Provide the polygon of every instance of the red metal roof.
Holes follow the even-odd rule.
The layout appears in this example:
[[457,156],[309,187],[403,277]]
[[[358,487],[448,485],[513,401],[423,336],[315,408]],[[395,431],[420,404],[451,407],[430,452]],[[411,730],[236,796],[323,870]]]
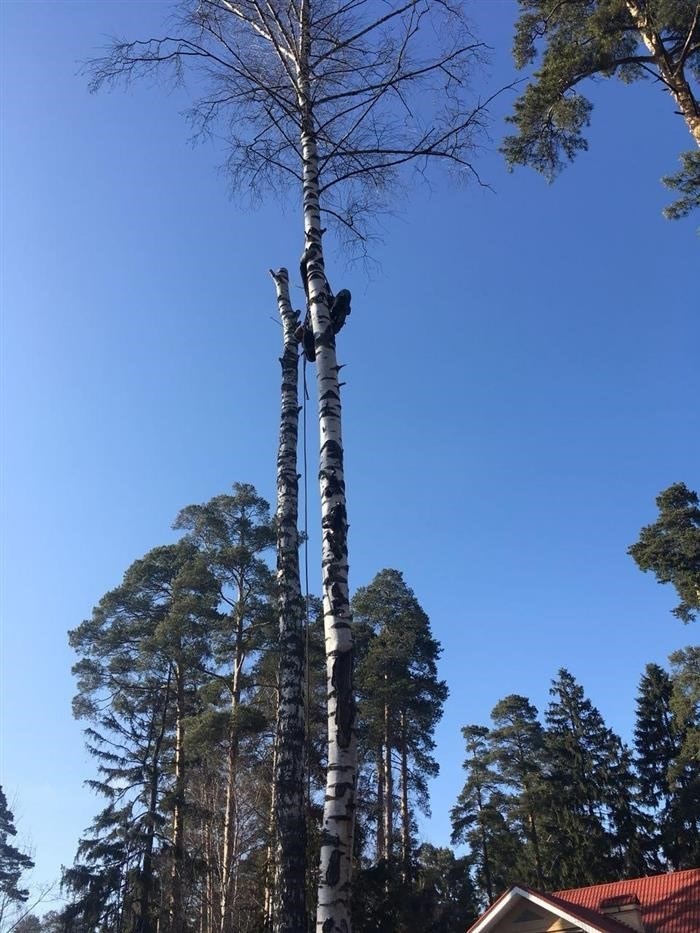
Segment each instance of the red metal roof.
[[639,900],[642,919],[646,933],[700,933],[700,868],[597,885],[588,887],[555,892],[555,898],[588,910],[599,911],[601,902],[628,895],[636,896]]

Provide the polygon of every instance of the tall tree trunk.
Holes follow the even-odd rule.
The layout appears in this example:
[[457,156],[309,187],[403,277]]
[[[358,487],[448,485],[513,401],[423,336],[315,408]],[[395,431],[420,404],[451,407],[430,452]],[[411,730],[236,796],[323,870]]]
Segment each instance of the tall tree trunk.
[[352,616],[349,603],[348,578],[347,521],[341,427],[341,407],[334,331],[330,317],[331,293],[325,273],[319,199],[319,167],[311,99],[309,63],[309,0],[301,0],[299,101],[302,118],[301,132],[305,247],[303,261],[316,354],[319,409],[320,450],[319,478],[322,520],[322,560],[324,625],[327,666],[328,734],[327,774],[321,835],[317,920],[318,933],[348,933],[351,929],[350,906],[356,771],[355,705],[352,682]]
[[[227,761],[226,798],[224,812],[224,820],[221,867],[221,892],[220,911],[221,933],[229,933],[233,930],[232,911],[232,896],[235,854],[236,818],[236,783],[238,752],[238,729],[236,721],[236,714],[240,703],[242,666],[244,662],[243,637],[243,615],[240,605],[235,612],[235,640],[232,689],[231,690],[231,721]],[[239,585],[238,602],[242,602],[242,591]]]
[[170,691],[173,669],[170,664],[163,692],[163,705],[158,732],[155,737],[152,758],[153,763],[149,784],[149,802],[146,820],[148,831],[142,866],[138,917],[135,928],[135,933],[152,933],[153,927],[152,893],[153,885],[153,853],[157,819],[158,791],[160,772],[160,754],[167,727],[167,718],[169,706]]
[[276,806],[276,789],[274,777],[276,770],[276,760],[277,750],[275,742],[273,749],[273,756],[270,805],[268,824],[268,840],[266,854],[263,903],[263,929],[268,932],[273,928],[275,905],[276,865],[276,849],[277,841],[275,824],[276,818],[275,814]]
[[385,703],[384,710],[384,767],[385,797],[383,818],[384,824],[383,832],[384,838],[384,850],[383,857],[388,870],[391,870],[393,861],[393,832],[394,816],[393,811],[394,793],[393,782],[392,749],[391,719],[389,706]]
[[174,663],[174,672],[176,691],[176,715],[174,805],[173,818],[171,882],[169,917],[170,925],[170,933],[181,933],[184,929],[183,896],[184,892],[184,830],[185,776],[184,742],[185,734],[184,720],[185,710],[185,695],[184,672],[180,663]]
[[493,901],[493,887],[487,841],[483,816],[483,805],[481,792],[481,788],[477,783],[476,790],[480,835],[482,846],[482,850],[484,870],[484,877],[487,893],[487,897],[490,905]]
[[304,605],[301,592],[299,565],[297,450],[299,401],[298,394],[298,340],[294,334],[299,320],[290,303],[287,269],[272,273],[276,286],[278,306],[283,328],[281,414],[277,469],[277,575],[279,612],[280,654],[274,782],[274,805],[277,839],[275,911],[273,928],[276,933],[302,933],[306,923],[306,825],[304,801],[304,746],[305,734],[304,711]]
[[376,847],[376,859],[378,863],[384,858],[385,848],[384,823],[385,795],[385,776],[383,750],[383,746],[380,746],[377,755],[377,824]]
[[[536,812],[534,808],[528,808],[528,820],[530,828],[530,836],[535,858],[536,875],[538,890],[543,891],[545,888],[545,883],[539,841],[539,836],[536,824]],[[527,796],[529,800],[529,794],[526,790]]]
[[408,795],[408,768],[407,745],[407,727],[406,714],[403,710],[400,715],[401,727],[401,747],[400,751],[401,759],[401,824],[402,828],[401,839],[401,864],[402,880],[405,884],[410,880],[411,868],[411,844],[410,817]]
[[[646,4],[637,0],[627,0],[626,5],[632,19],[644,43],[654,57],[660,76],[668,88],[688,126],[696,144],[700,147],[700,107],[690,85],[684,75],[684,62],[682,58],[675,60],[668,52],[661,37],[654,26],[653,17],[647,9]],[[693,27],[696,36],[689,36],[688,46],[697,45],[698,23],[698,12],[696,11]]]

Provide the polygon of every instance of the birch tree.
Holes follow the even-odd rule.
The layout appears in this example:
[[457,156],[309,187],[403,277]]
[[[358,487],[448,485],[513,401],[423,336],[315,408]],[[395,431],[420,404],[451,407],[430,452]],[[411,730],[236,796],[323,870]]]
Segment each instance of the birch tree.
[[277,575],[280,637],[279,690],[273,787],[275,827],[277,834],[276,879],[275,890],[278,905],[273,915],[276,930],[293,932],[306,928],[306,851],[307,837],[304,803],[304,750],[305,730],[304,707],[304,607],[300,583],[299,560],[297,449],[299,404],[298,393],[298,342],[295,334],[300,313],[294,311],[290,301],[288,271],[282,268],[271,274],[275,282],[279,312],[283,330],[281,409],[277,469]]
[[141,41],[114,41],[103,58],[91,62],[92,88],[157,72],[164,66],[179,80],[189,65],[197,72],[191,118],[198,133],[215,130],[229,141],[227,166],[234,189],[254,197],[267,191],[291,187],[302,207],[304,244],[300,269],[307,300],[307,355],[316,359],[319,412],[323,598],[327,656],[328,746],[327,785],[322,829],[317,926],[326,933],[350,929],[350,890],[356,754],[355,713],[352,684],[352,637],[348,587],[347,517],[336,337],[349,310],[348,292],[333,293],[327,276],[323,242],[325,217],[337,223],[351,241],[366,248],[372,215],[393,204],[393,190],[403,168],[411,164],[423,172],[428,162],[438,161],[462,175],[477,176],[470,158],[484,121],[486,102],[473,102],[468,91],[468,77],[481,52],[455,0],[398,0],[371,4],[365,0],[187,0],[175,9],[169,34]]

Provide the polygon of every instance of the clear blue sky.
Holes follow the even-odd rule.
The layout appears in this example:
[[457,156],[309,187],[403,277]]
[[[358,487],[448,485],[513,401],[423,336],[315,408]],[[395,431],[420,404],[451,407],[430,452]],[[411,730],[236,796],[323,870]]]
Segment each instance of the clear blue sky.
[[[655,516],[655,494],[676,480],[700,488],[697,219],[671,224],[660,213],[670,196],[658,181],[693,143],[669,99],[650,82],[627,89],[606,82],[597,89],[590,149],[551,186],[527,169],[508,175],[496,151],[509,98],[494,108],[493,145],[478,156],[478,168],[497,193],[477,188],[416,187],[387,221],[373,274],[349,267],[329,241],[331,282],[353,291],[353,313],[339,341],[339,357],[347,363],[344,407],[352,588],[366,584],[383,566],[401,569],[431,618],[451,695],[437,736],[441,775],[433,784],[433,820],[423,824],[424,837],[441,844],[449,839],[449,811],[463,782],[460,726],[487,720],[495,701],[517,691],[543,709],[550,680],[562,664],[572,670],[610,725],[629,739],[637,684],[645,665],[698,638],[669,614],[676,595],[636,569],[625,549]],[[73,659],[65,638],[135,558],[171,538],[170,524],[181,507],[225,491],[236,481],[252,482],[271,501],[274,496],[280,338],[269,266],[295,266],[302,246],[298,205],[269,202],[253,214],[230,202],[215,146],[189,147],[182,113],[188,96],[148,86],[90,97],[77,62],[97,53],[106,35],[144,36],[157,30],[167,3],[2,2],[2,20],[2,737],[0,780],[14,803],[21,834],[35,847],[37,882],[56,877],[100,803],[81,783],[93,773],[71,710]],[[482,38],[496,49],[491,67],[474,81],[484,96],[513,77],[508,55],[515,5],[511,0],[475,0],[471,5]],[[312,548],[312,586],[319,590],[316,551]]]

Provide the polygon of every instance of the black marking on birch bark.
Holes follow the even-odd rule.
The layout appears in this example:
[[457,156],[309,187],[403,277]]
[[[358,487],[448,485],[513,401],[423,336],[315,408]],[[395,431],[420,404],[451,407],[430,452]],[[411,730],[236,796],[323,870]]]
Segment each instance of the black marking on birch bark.
[[322,482],[325,481],[325,486],[322,493],[324,499],[330,499],[339,495],[344,495],[345,489],[345,484],[342,479],[338,479],[337,472],[333,469],[320,469],[319,476]]
[[315,336],[315,345],[317,352],[319,348],[331,349],[335,347],[335,336],[333,328],[330,323],[322,332]]
[[324,922],[322,926],[322,933],[333,933],[334,924],[334,920],[331,918],[327,918]]
[[339,502],[329,509],[322,519],[322,528],[331,530],[335,535],[343,535],[347,527],[347,513],[344,503]]
[[320,448],[320,454],[323,458],[324,455],[331,459],[338,461],[338,466],[342,468],[343,452],[341,445],[336,441],[332,439],[327,439]]
[[[327,799],[338,799],[344,796],[348,792],[352,791],[354,787],[354,782],[339,782],[333,786],[334,793],[332,797],[327,797]],[[351,818],[344,815],[337,819],[344,819]]]
[[341,854],[338,849],[334,849],[331,853],[325,875],[326,884],[332,887],[336,886],[340,879],[340,868]]
[[[343,558],[345,554],[345,544],[337,542],[336,537],[333,531],[328,530],[323,534],[323,539],[332,553],[334,560],[339,560]],[[337,574],[337,571],[331,571],[324,579],[324,583],[341,579],[337,576],[331,576],[331,572]]]
[[340,845],[340,838],[338,834],[331,833],[327,828],[322,828],[321,835],[321,846],[327,846],[336,847]]
[[347,584],[344,589],[342,584],[333,582],[330,587],[329,600],[332,615],[336,616],[342,614],[348,605],[347,590]]
[[329,566],[324,566],[323,584],[327,587],[333,584],[343,584],[347,587],[347,567],[341,569],[333,566],[330,561],[327,560],[323,562]]
[[353,735],[353,729],[355,718],[355,703],[352,690],[352,679],[353,655],[352,651],[344,651],[335,658],[333,664],[331,684],[335,691],[336,699],[336,728],[338,745],[344,749],[350,745]]

